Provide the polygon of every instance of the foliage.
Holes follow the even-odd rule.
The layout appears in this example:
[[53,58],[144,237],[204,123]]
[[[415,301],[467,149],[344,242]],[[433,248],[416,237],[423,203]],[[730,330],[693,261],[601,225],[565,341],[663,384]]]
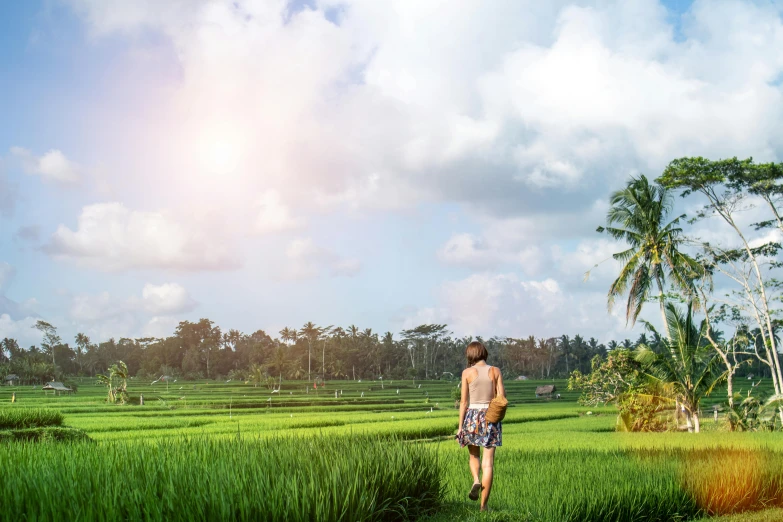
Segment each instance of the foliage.
[[764,401],[755,396],[749,394],[743,399],[741,394],[737,393],[732,405],[727,404],[728,410],[726,417],[728,423],[733,431],[773,431],[781,429],[781,424],[776,414],[777,409],[783,402],[783,397],[773,395]]
[[699,408],[702,398],[710,394],[714,387],[724,379],[725,375],[718,370],[720,362],[717,354],[706,346],[702,335],[707,325],[703,323],[699,329],[694,322],[691,302],[683,315],[674,304],[669,303],[665,306],[668,329],[668,338],[664,342],[666,348],[658,353],[645,346],[637,348],[636,360],[641,363],[650,382],[660,391],[653,394],[656,399],[673,401],[684,411],[689,431],[700,432]]
[[666,284],[668,279],[685,295],[693,295],[693,279],[700,271],[700,265],[693,259],[681,251],[684,239],[680,221],[684,216],[678,216],[667,223],[666,219],[672,207],[672,197],[667,189],[655,183],[650,183],[644,175],[629,181],[626,187],[612,194],[610,202],[612,206],[607,214],[607,226],[598,228],[598,232],[607,232],[613,239],[625,241],[630,246],[627,250],[614,254],[613,258],[624,264],[618,277],[611,285],[608,296],[608,304],[611,309],[617,296],[627,293],[626,320],[635,323],[644,304],[649,299],[652,288],[656,285],[660,293],[658,298],[663,312]]
[[672,418],[673,404],[669,392],[662,390],[656,390],[654,384],[648,383],[638,391],[621,395],[617,402],[619,412],[617,422],[617,430],[629,432],[658,432],[669,431],[676,428]]
[[609,353],[605,358],[598,356],[594,357],[591,362],[592,371],[586,375],[582,374],[579,370],[574,371],[569,378],[568,385],[568,390],[580,390],[582,394],[579,399],[579,403],[586,406],[603,405],[616,403],[621,396],[631,393],[642,391],[645,383],[642,373],[641,365],[635,360],[632,351],[623,349],[617,349]]
[[123,361],[119,361],[111,366],[108,371],[109,375],[98,375],[98,383],[108,387],[107,402],[125,404],[128,400],[127,385],[128,373],[127,366]]
[[635,353],[626,349],[615,349],[604,358],[596,356],[592,362],[592,373],[585,375],[578,371],[573,372],[568,382],[568,389],[583,391],[578,403],[587,406],[614,404],[618,407],[617,430],[622,431],[665,431],[670,428],[670,422],[666,414],[672,409],[669,401],[661,397],[659,393],[653,393],[654,385],[645,378],[642,366],[635,358]]

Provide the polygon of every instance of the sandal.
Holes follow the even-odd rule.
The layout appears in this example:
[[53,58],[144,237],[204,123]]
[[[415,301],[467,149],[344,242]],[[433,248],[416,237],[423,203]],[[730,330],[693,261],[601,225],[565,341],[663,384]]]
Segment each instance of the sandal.
[[474,501],[478,500],[480,491],[482,489],[482,485],[479,483],[474,483],[470,491],[468,496],[470,500]]

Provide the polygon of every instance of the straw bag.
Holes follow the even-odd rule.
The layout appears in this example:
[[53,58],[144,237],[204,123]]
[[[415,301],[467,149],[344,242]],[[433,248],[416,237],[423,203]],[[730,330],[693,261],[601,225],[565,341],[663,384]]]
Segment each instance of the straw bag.
[[486,414],[486,420],[490,423],[496,423],[502,421],[505,416],[508,403],[507,399],[504,397],[495,397],[490,401]]

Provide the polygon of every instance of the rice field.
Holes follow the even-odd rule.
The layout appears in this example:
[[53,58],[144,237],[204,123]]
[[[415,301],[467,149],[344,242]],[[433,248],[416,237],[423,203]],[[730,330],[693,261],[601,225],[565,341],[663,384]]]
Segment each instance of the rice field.
[[26,513],[31,520],[217,520],[492,520],[563,521],[700,520],[735,513],[777,513],[768,509],[783,507],[783,433],[730,433],[706,414],[701,434],[674,433],[636,434],[614,432],[615,416],[612,408],[583,408],[576,403],[577,394],[567,391],[563,381],[555,381],[561,399],[536,399],[534,390],[542,381],[515,381],[506,383],[511,405],[504,423],[503,447],[497,450],[495,480],[489,514],[478,517],[478,506],[465,498],[471,482],[466,453],[453,440],[458,418],[451,394],[455,381],[334,381],[317,390],[303,382],[283,382],[278,392],[242,382],[129,382],[131,405],[106,405],[104,389],[85,378],[74,395],[52,396],[30,387],[0,387],[0,422],[20,424],[16,411],[35,408],[40,419],[52,418],[62,426],[85,431],[93,442],[49,444],[26,442],[0,443],[0,513]]

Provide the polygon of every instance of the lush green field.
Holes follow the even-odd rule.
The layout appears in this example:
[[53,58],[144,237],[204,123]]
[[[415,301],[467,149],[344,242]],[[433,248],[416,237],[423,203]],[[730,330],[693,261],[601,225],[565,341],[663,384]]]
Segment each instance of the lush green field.
[[[293,513],[302,513],[302,520],[387,520],[419,517],[435,508],[434,496],[442,499],[433,520],[465,519],[474,516],[478,506],[465,499],[471,480],[467,466],[467,452],[453,441],[458,416],[451,394],[454,381],[331,382],[316,391],[302,382],[284,383],[279,392],[239,382],[179,382],[153,385],[133,381],[128,385],[133,404],[122,406],[104,404],[105,389],[84,379],[75,395],[55,397],[30,387],[0,388],[0,418],[18,409],[31,407],[63,413],[65,426],[83,429],[96,443],[49,445],[13,442],[0,446],[1,492],[0,513],[29,509],[39,497],[32,497],[34,490],[59,499],[68,483],[50,487],[52,469],[60,468],[73,482],[68,503],[54,503],[49,511],[39,511],[35,519],[46,520],[68,517],[56,506],[89,506],[103,482],[113,514],[130,519],[174,519],[173,512],[239,520],[257,518],[295,519]],[[561,400],[536,399],[534,391],[541,381],[515,381],[506,383],[511,404],[504,424],[503,447],[497,451],[495,484],[488,520],[686,520],[783,504],[783,435],[776,433],[728,433],[706,416],[703,433],[626,434],[614,432],[615,416],[611,408],[583,408],[576,403],[577,394],[565,390],[565,382],[556,381]],[[385,465],[390,480],[380,482],[372,461]],[[129,509],[143,500],[158,506],[138,512]],[[269,460],[275,450],[290,457]],[[400,452],[410,454],[409,461],[391,456]],[[112,476],[122,481],[123,488],[112,487]],[[11,391],[16,391],[17,403],[10,404]]]

